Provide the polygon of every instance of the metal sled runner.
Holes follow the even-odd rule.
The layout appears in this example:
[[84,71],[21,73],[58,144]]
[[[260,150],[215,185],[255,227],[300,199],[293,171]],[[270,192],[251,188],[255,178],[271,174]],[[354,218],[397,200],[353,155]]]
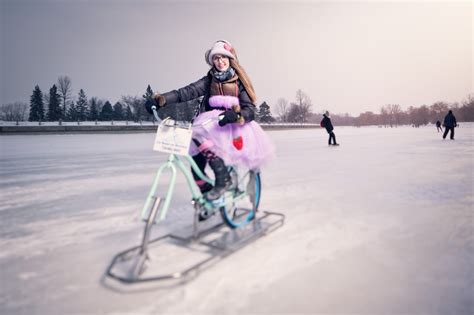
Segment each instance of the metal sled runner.
[[[145,224],[141,244],[117,254],[107,268],[106,275],[125,283],[132,283],[171,279],[179,279],[184,280],[202,270],[213,262],[225,257],[254,240],[273,231],[284,224],[285,216],[277,212],[258,211],[261,195],[261,179],[259,171],[229,166],[233,184],[219,200],[208,201],[200,191],[192,176],[190,169],[182,160],[187,162],[201,179],[213,185],[213,181],[204,175],[191,157],[187,153],[193,126],[189,125],[184,126],[170,120],[163,120],[158,128],[155,150],[171,153],[167,161],[159,167],[141,214]],[[192,232],[170,233],[150,240],[152,227],[165,219],[172,199],[177,170],[183,173],[192,195],[194,214]],[[164,170],[169,170],[171,174],[169,184],[164,196],[157,194],[161,176]],[[154,254],[160,247],[168,247],[168,257]],[[218,220],[218,212],[223,220]],[[156,149],[158,140],[160,148]]]
[[[264,211],[262,216],[256,218],[248,224],[242,227],[235,229],[231,229],[222,222],[204,230],[195,235],[187,235],[168,234],[148,241],[151,224],[147,221],[141,245],[126,250],[116,255],[113,259],[107,270],[107,276],[125,283],[134,283],[175,279],[185,280],[196,275],[203,270],[209,265],[231,254],[256,239],[271,232],[284,224],[284,215],[277,213],[268,212]],[[189,253],[195,254],[200,248],[201,254],[197,260],[188,262],[188,266],[184,265],[179,269],[163,272],[159,265],[153,271],[145,273],[150,258],[148,253],[149,247],[162,245],[167,243],[185,250]],[[153,220],[153,213],[149,218]]]

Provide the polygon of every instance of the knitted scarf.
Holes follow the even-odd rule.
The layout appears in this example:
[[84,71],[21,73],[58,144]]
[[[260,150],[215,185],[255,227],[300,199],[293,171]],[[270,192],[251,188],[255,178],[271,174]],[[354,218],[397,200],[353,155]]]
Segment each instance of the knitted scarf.
[[211,74],[212,74],[214,78],[220,82],[222,82],[226,81],[230,79],[234,76],[236,72],[235,71],[232,67],[230,67],[225,71],[218,71],[214,66],[211,70]]

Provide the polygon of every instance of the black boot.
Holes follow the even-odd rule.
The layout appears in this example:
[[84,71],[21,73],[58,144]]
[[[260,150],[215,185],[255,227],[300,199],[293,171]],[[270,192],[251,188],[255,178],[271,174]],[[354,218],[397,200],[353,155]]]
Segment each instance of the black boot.
[[203,180],[196,180],[196,184],[197,184],[200,190],[203,194],[211,190],[213,187],[212,185],[208,183]]
[[226,190],[232,185],[232,181],[230,175],[224,162],[220,157],[215,157],[208,162],[215,175],[215,184],[213,188],[206,194],[206,199],[211,201],[219,199]]
[[[212,185],[208,183],[201,179],[194,169],[191,166],[191,170],[193,177],[201,192],[201,193],[205,193],[212,189],[213,187]],[[193,159],[196,164],[202,173],[206,176],[207,176],[205,170],[207,163],[207,161],[206,156],[201,153],[198,154],[193,156]]]

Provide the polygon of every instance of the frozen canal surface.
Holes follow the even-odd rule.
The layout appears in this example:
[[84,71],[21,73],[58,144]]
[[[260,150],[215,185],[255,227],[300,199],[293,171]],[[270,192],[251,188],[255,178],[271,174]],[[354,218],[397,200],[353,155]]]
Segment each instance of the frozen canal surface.
[[[139,215],[157,167],[167,156],[151,150],[154,134],[120,134],[28,135],[0,136],[0,314],[156,314],[161,313],[212,314],[293,314],[297,313],[322,314],[474,314],[474,236],[473,207],[474,125],[464,123],[456,131],[456,141],[442,140],[435,127],[365,128],[335,127],[340,148],[327,147],[327,133],[317,129],[274,131],[269,132],[277,147],[277,159],[262,171],[263,191],[261,209],[282,212],[287,216],[283,227],[251,244],[206,270],[188,284],[171,286],[126,287],[102,281],[103,274],[113,255],[140,242],[142,227]],[[166,221],[155,233],[187,227],[193,218],[182,176],[174,201],[174,209]]]

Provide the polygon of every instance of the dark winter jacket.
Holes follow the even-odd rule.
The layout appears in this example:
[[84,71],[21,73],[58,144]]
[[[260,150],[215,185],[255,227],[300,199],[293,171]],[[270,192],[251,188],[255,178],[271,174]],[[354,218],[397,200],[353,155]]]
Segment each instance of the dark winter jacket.
[[331,119],[327,116],[325,115],[327,114],[323,114],[324,117],[322,121],[322,125],[326,128],[327,132],[329,133],[334,129],[332,123],[331,124]]
[[444,121],[444,126],[447,127],[451,128],[452,127],[456,127],[457,124],[455,116],[453,115],[451,111],[445,116]]
[[255,114],[255,106],[251,101],[248,94],[240,80],[231,79],[222,83],[215,80],[210,71],[208,74],[199,80],[184,87],[179,89],[164,93],[162,95],[166,100],[167,105],[175,103],[185,102],[204,96],[201,106],[200,111],[201,112],[209,111],[215,109],[209,106],[209,97],[213,95],[230,95],[239,97],[241,115],[245,120],[247,122],[254,120]]

